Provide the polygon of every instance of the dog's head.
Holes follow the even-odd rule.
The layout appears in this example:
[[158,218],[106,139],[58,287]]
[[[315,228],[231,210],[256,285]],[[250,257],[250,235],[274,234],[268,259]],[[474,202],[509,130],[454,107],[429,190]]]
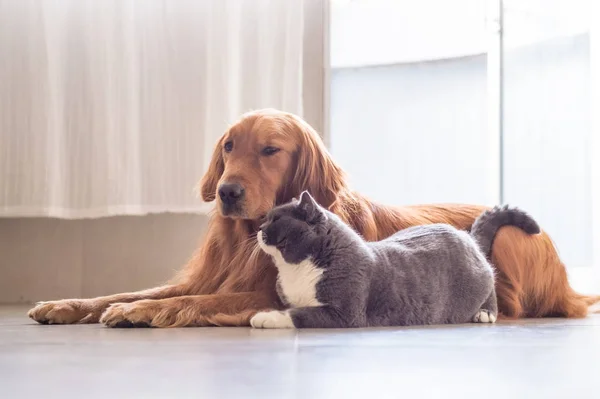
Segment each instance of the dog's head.
[[338,192],[344,187],[345,182],[343,172],[332,160],[321,139],[311,126],[300,118],[292,114],[270,109],[265,109],[244,114],[239,121],[230,127],[217,143],[208,170],[200,182],[200,192],[204,201],[210,202],[217,199],[217,207],[220,214],[227,217],[245,219],[258,219],[263,216],[275,205],[288,201],[305,190],[309,190],[320,205],[328,207],[336,200]]

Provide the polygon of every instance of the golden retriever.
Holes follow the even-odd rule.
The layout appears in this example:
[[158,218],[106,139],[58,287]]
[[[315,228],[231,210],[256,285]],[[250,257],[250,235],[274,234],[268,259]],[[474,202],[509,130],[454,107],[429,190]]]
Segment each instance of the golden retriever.
[[[375,203],[349,188],[343,170],[334,162],[316,131],[299,117],[284,112],[268,109],[247,113],[224,134],[215,147],[210,166],[198,187],[205,202],[217,200],[216,213],[211,216],[207,236],[193,257],[171,284],[143,291],[88,299],[76,299],[42,302],[29,311],[30,318],[45,324],[86,323],[101,322],[111,327],[151,326],[156,327],[195,326],[246,326],[256,311],[281,307],[275,288],[276,271],[269,258],[257,249],[255,235],[265,213],[275,205],[286,202],[308,189],[318,202],[337,214],[367,240],[379,240],[410,226],[433,223],[448,223],[462,229],[469,229],[473,221],[487,207],[449,204],[390,207]],[[600,297],[576,294],[569,285],[565,269],[549,237],[544,233],[530,237],[515,227],[504,227],[498,234],[493,246],[492,260],[497,272],[497,293],[501,315],[512,318],[553,316],[582,317],[587,314],[588,306],[599,301]]]

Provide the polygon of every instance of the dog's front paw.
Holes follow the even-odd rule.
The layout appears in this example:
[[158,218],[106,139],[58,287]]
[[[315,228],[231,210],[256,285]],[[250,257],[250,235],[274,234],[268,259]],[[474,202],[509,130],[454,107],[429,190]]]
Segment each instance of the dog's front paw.
[[286,328],[295,328],[291,317],[288,311],[269,311],[267,312],[260,312],[251,318],[250,323],[253,328],[263,328],[267,329]]
[[102,315],[100,321],[108,327],[147,327],[151,326],[154,314],[146,308],[142,304],[134,302],[135,303],[116,303],[111,305]]
[[85,323],[97,323],[101,313],[104,308],[102,304],[90,299],[70,299],[44,302],[38,302],[35,307],[28,311],[29,317],[41,324],[62,324]]

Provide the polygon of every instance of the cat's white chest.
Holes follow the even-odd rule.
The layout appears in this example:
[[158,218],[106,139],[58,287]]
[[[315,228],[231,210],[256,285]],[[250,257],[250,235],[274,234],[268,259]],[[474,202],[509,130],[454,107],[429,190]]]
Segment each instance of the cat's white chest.
[[267,254],[271,255],[275,265],[278,270],[278,282],[283,295],[291,307],[314,307],[323,305],[317,298],[317,293],[316,286],[322,278],[324,269],[318,267],[309,259],[303,261],[297,264],[291,264],[286,262],[280,252],[276,247],[266,245],[263,240],[262,231],[259,231],[257,235],[258,242],[261,247]]
[[281,257],[275,260],[275,262],[279,272],[278,279],[280,287],[286,300],[293,307],[308,307],[323,306],[316,296],[317,291],[316,286],[322,277],[323,269],[317,267],[310,260],[306,260],[298,264],[292,264],[286,263]]

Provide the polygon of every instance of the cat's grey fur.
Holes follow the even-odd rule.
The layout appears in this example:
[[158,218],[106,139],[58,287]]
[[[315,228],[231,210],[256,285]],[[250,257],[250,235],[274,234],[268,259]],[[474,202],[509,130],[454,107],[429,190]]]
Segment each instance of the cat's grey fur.
[[272,328],[328,328],[414,325],[477,322],[494,322],[498,312],[494,287],[494,272],[488,260],[494,238],[499,228],[506,225],[517,226],[529,234],[540,233],[539,226],[529,215],[515,208],[497,207],[482,214],[474,223],[469,233],[444,224],[436,224],[413,227],[403,230],[384,240],[377,242],[367,242],[335,215],[318,205],[308,192],[303,192],[299,200],[274,208],[269,214],[258,235],[260,247],[272,256],[279,270],[278,291],[283,302],[292,308],[284,312],[264,312],[256,314],[250,323],[255,327]]

